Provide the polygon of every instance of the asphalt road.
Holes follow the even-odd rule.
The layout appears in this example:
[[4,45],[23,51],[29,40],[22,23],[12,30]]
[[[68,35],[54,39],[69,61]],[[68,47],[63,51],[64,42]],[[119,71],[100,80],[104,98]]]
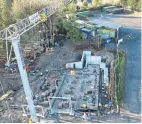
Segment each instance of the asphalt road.
[[[126,59],[126,64],[125,83],[125,93],[124,104],[124,108],[128,110],[133,113],[141,114],[141,97],[140,93],[141,85],[141,22],[141,18],[139,17],[132,17],[125,15],[104,15],[102,16],[97,16],[98,18],[102,18],[102,20],[103,20],[117,24],[122,25],[124,29],[123,28],[124,33],[123,34],[123,38],[126,39],[123,43],[119,45],[119,49],[123,50],[126,54],[127,60]],[[115,45],[111,43],[111,44],[108,45],[109,48],[116,49],[116,45]],[[131,35],[131,38],[129,39],[125,38],[129,35]]]
[[124,44],[120,45],[120,48],[125,52],[127,57],[126,64],[126,68],[125,85],[125,93],[124,106],[125,108],[131,110],[129,111],[135,113],[140,114],[141,112],[141,98],[140,94],[141,80],[141,52],[140,54],[141,46],[141,34],[139,30],[137,29],[125,29],[126,33],[131,33],[132,31],[134,35],[138,35],[135,37],[137,38],[131,39],[128,41],[124,42]]

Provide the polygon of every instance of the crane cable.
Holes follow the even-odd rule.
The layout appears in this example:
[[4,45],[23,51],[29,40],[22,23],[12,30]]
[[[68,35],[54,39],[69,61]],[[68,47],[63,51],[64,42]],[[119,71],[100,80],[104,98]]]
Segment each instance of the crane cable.
[[[13,117],[10,115],[12,115],[7,101],[6,99],[5,102],[7,106],[9,114],[9,119],[10,117],[13,124]],[[0,81],[1,87],[3,94],[5,94],[4,89],[2,85],[1,79]]]

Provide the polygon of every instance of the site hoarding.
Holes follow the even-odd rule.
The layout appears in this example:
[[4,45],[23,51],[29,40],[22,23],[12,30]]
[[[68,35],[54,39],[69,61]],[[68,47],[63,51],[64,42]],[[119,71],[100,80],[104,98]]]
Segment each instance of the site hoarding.
[[32,23],[34,23],[40,19],[39,13],[38,12],[30,16],[29,17],[29,21]]
[[101,29],[97,29],[97,34],[108,35],[110,36],[108,37],[115,38],[115,30],[103,29],[102,27]]

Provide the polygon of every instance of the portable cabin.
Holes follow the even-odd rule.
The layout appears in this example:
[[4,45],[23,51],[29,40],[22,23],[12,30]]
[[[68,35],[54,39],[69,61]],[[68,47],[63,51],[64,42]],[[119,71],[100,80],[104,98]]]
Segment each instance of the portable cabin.
[[81,17],[86,17],[93,16],[93,12],[89,11],[81,11],[83,12],[78,12],[77,11],[76,16]]
[[105,21],[100,24],[96,26],[99,28],[97,30],[97,35],[98,33],[103,35],[107,35],[111,38],[114,39],[118,39],[119,37],[119,29],[122,27],[119,25],[108,22]]
[[109,13],[117,14],[125,12],[123,11],[125,10],[121,7],[113,6],[107,6],[109,7],[104,7],[103,10],[104,12]]
[[80,28],[80,30],[83,34],[83,39],[88,40],[90,40],[94,37],[95,31],[85,28]]
[[76,22],[78,26],[84,26],[86,22],[83,20],[75,20],[75,24]]
[[110,23],[112,22],[103,21],[99,19],[95,19],[91,21],[91,23],[96,24],[97,29],[96,30],[96,34],[100,36],[102,37],[100,38],[106,39],[110,38],[114,40],[117,40],[119,37],[121,26],[116,24]]
[[124,9],[122,8],[115,8],[117,9],[113,9],[111,12],[114,14],[117,14],[125,12],[124,11]]
[[106,6],[108,7],[103,7],[103,12],[108,12],[112,10],[113,9],[118,8],[115,6]]

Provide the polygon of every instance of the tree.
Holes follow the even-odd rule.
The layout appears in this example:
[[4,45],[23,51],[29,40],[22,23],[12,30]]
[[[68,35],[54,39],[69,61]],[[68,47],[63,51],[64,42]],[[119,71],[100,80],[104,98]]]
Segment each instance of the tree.
[[87,1],[84,1],[82,7],[82,9],[87,9],[88,5]]
[[83,37],[81,31],[75,26],[77,26],[75,22],[73,21],[69,21],[65,20],[64,22],[63,20],[63,26],[67,32],[68,37],[73,41],[73,43],[81,42],[81,41]]
[[127,3],[129,7],[133,10],[136,10],[137,1],[135,0],[128,0]]
[[82,38],[82,34],[81,31],[74,26],[69,30],[68,30],[67,34],[71,39],[73,42],[74,43],[81,42]]
[[12,9],[13,13],[15,19],[19,19],[23,17],[24,15],[24,8],[21,2],[22,1],[14,0],[12,5]]
[[102,0],[92,0],[93,7],[94,6],[100,6],[98,5],[102,4]]
[[127,0],[120,0],[120,2],[124,9],[125,9],[125,8],[127,5]]
[[138,11],[141,11],[141,0],[138,0],[137,5],[136,7]]
[[8,26],[12,21],[11,13],[10,12],[10,8],[9,4],[10,4],[8,0],[0,0],[0,4],[1,14],[0,12],[1,16],[0,14],[1,18],[1,22],[2,28],[4,28]]
[[41,0],[43,1],[39,0],[13,0],[12,9],[14,16],[16,19],[27,17],[29,15],[34,14],[32,13],[36,12],[41,9],[45,7],[49,4],[53,2],[54,1],[48,0]]
[[123,7],[123,8],[128,7],[132,10],[136,10],[140,11],[141,9],[141,0],[120,0],[121,4]]
[[[2,10],[2,6],[0,4],[0,19],[2,19],[2,13],[1,15]],[[0,31],[2,28],[2,20],[0,20]]]
[[56,22],[56,26],[58,30],[58,32],[68,36],[72,41],[74,43],[81,42],[81,41],[83,37],[81,31],[77,28],[75,27],[77,26],[73,19],[73,17],[70,21],[70,19],[68,20],[58,19]]
[[77,9],[77,7],[76,3],[73,2],[71,3],[66,7],[65,11],[69,13],[75,13]]

